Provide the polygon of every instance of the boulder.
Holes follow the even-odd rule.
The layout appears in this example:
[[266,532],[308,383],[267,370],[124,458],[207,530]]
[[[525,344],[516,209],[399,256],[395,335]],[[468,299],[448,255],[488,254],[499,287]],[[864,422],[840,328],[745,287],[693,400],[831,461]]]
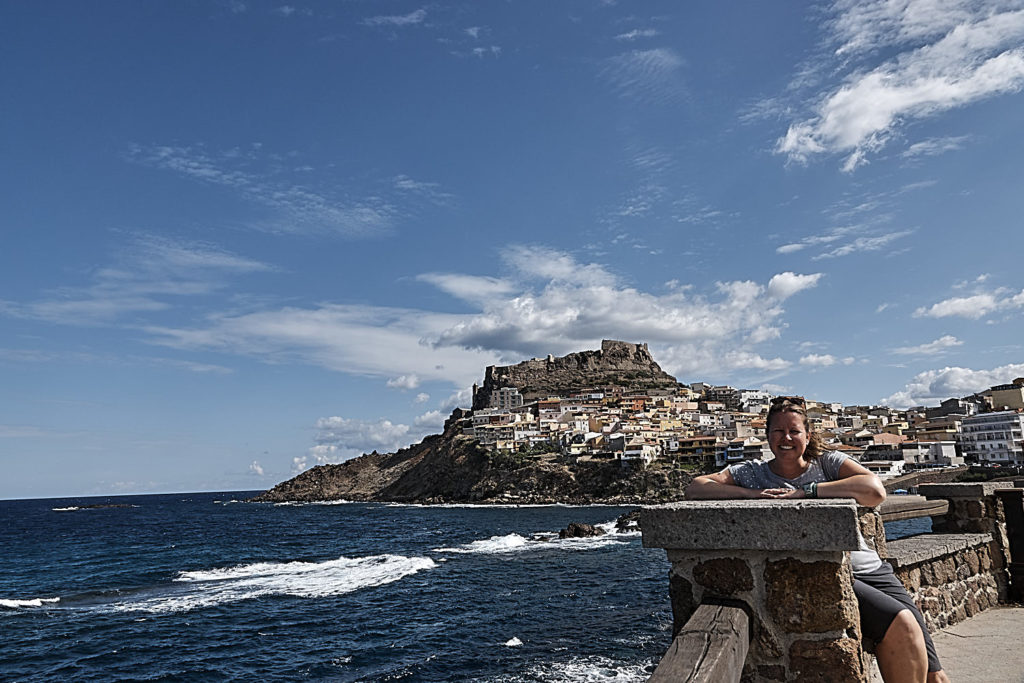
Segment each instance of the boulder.
[[604,535],[606,532],[602,529],[589,524],[572,522],[564,529],[559,532],[559,539],[572,538],[579,538],[594,537]]

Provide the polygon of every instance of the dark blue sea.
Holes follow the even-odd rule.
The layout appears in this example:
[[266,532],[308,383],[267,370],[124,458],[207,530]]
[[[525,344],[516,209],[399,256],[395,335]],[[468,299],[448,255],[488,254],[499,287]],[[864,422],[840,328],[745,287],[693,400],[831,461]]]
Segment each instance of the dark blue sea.
[[[639,533],[614,533],[613,520],[629,507],[428,507],[379,504],[258,504],[241,502],[255,491],[100,498],[0,501],[0,679],[18,681],[202,681],[247,680],[575,682],[644,681],[669,645],[671,624],[667,575],[669,566],[663,550],[641,548]],[[603,525],[612,533],[595,539],[557,540],[557,531],[574,521]],[[928,530],[915,523],[895,529],[895,536]]]

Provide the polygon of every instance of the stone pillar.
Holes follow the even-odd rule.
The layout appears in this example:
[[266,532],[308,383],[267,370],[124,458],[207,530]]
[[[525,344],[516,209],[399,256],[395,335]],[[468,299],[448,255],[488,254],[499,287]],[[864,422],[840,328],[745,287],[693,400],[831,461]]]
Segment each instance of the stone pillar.
[[1009,549],[1009,582],[1008,597],[1014,602],[1024,602],[1024,492],[1023,481],[1014,481],[1015,488],[997,490],[996,494],[1003,508]]
[[1006,522],[1006,511],[1003,500],[996,495],[996,491],[1013,488],[1013,482],[985,482],[977,483],[922,484],[918,488],[919,493],[930,500],[944,499],[948,501],[949,507],[945,516],[933,518],[933,533],[987,533],[992,535],[993,540],[989,549],[998,587],[999,601],[1006,602],[1008,595],[1008,568],[1011,560],[1009,539]]
[[675,635],[701,603],[723,602],[746,605],[751,618],[752,640],[744,669],[744,681],[867,681],[868,660],[861,647],[859,616],[847,551],[858,548],[859,515],[855,502],[845,499],[790,500],[755,500],[687,501],[646,508],[640,513],[644,547],[665,547],[671,564],[669,579]]

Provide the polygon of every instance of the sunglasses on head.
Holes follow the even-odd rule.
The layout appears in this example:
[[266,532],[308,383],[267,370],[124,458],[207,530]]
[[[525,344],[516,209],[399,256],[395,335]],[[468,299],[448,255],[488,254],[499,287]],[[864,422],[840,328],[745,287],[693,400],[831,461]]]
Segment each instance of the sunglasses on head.
[[801,406],[805,406],[805,399],[801,396],[779,396],[772,398],[771,403],[773,406],[778,405],[791,404]]

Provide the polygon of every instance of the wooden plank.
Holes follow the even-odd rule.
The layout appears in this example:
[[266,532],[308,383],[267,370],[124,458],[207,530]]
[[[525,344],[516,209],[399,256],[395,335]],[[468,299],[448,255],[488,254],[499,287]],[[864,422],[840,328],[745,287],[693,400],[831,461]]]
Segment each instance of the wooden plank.
[[739,682],[748,650],[750,637],[748,617],[742,608],[720,605],[701,604],[676,637],[649,680],[650,683],[726,683]]
[[888,497],[879,507],[878,511],[882,518],[883,522],[889,522],[928,516],[937,516],[946,515],[948,508],[948,500],[929,500],[919,495],[896,495]]

